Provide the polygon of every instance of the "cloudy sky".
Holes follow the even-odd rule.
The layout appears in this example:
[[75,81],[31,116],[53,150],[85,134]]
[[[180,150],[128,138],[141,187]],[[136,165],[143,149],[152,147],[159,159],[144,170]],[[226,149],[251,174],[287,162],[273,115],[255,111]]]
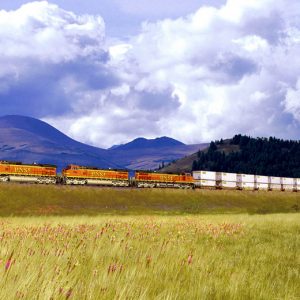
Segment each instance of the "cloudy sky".
[[159,136],[169,136],[187,143],[197,143],[241,133],[257,136],[273,136],[300,139],[300,0],[187,0],[183,1],[165,0],[60,0],[31,2],[22,0],[0,0],[0,93],[1,115],[12,114],[26,115],[43,119],[77,140],[102,147],[106,147],[128,141],[139,136],[151,138]]

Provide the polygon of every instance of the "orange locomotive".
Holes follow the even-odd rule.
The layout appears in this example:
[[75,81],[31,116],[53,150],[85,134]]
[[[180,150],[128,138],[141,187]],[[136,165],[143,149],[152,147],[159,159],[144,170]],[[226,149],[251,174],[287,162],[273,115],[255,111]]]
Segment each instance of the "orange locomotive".
[[31,164],[25,164],[14,162],[0,161],[0,181],[4,181],[29,182],[37,183],[56,184],[56,166],[50,165],[35,164],[29,165]]
[[182,174],[184,175],[176,174],[171,174],[153,173],[140,171],[136,171],[135,174],[135,183],[137,187],[162,187],[185,188],[193,188],[194,184],[194,180],[191,174]]
[[74,165],[70,165],[62,171],[63,178],[63,182],[66,184],[70,184],[83,185],[87,184],[94,185],[121,186],[129,186],[129,175],[128,171],[116,170],[105,170],[96,168],[92,168]]

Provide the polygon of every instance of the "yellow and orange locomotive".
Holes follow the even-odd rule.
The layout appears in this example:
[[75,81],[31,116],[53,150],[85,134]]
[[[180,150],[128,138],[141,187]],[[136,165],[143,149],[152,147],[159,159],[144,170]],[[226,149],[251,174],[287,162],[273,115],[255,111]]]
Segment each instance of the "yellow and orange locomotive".
[[57,177],[56,166],[51,165],[33,164],[32,165],[28,164],[23,164],[19,162],[14,162],[0,161],[0,181],[31,182],[36,183],[55,184],[57,181]]
[[87,167],[75,165],[68,165],[62,172],[62,176],[58,176],[56,166],[51,165],[33,164],[32,165],[13,162],[0,161],[0,181],[4,182],[9,181],[32,183],[38,183],[51,184],[62,183],[68,185],[93,185],[123,187],[133,186],[138,187],[162,187],[185,188],[193,188],[193,177],[189,174],[165,174],[141,171],[136,171],[134,177],[130,178],[128,170],[120,170],[100,169],[92,167]]

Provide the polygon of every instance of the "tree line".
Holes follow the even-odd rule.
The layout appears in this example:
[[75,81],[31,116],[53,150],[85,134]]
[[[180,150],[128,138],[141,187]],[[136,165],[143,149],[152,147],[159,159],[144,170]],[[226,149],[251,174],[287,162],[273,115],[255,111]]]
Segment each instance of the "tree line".
[[231,139],[226,141],[220,140],[211,143],[207,151],[199,151],[197,155],[197,160],[193,161],[192,170],[202,170],[226,172],[255,174],[271,176],[294,177],[300,177],[300,142],[298,141],[286,140],[278,139],[274,137],[266,138],[254,138],[240,134],[235,136]]

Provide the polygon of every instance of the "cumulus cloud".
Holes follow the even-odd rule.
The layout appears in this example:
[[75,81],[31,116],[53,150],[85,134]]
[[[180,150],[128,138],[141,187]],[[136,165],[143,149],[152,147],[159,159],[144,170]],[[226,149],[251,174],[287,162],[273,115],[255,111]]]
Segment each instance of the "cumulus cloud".
[[[296,53],[299,52],[299,24],[295,15],[299,6],[298,1],[291,1],[291,8],[286,7],[284,1],[245,1],[229,0],[222,8],[202,7],[195,13],[183,18],[144,24],[140,35],[134,38],[127,53],[127,60],[123,61],[123,69],[136,75],[135,88],[143,90],[171,90],[181,104],[166,117],[159,120],[159,126],[163,132],[187,142],[195,142],[229,136],[239,132],[255,135],[274,135],[285,137],[299,138],[299,123],[294,122],[300,108],[294,104],[299,102],[293,92],[288,93],[290,87],[294,85],[298,77],[299,59]],[[288,94],[288,100],[284,100]]]
[[104,22],[100,16],[77,16],[45,1],[39,1],[24,5],[15,11],[0,11],[0,64],[1,68],[0,77],[0,101],[2,108],[2,114],[9,113],[25,114],[40,117],[69,113],[76,104],[77,100],[72,93],[72,84],[89,89],[96,89],[112,85],[117,81],[116,77],[104,66],[109,56],[104,46],[104,37],[105,33]]
[[285,1],[261,0],[242,1],[228,0],[222,7],[201,6],[195,13],[175,19],[167,19],[152,23],[143,23],[140,34],[125,41],[111,42],[105,35],[105,26],[102,17],[88,15],[80,16],[45,1],[34,2],[24,5],[16,11],[0,11],[0,99],[2,114],[15,113],[30,115],[44,119],[73,137],[85,142],[104,147],[129,140],[138,136],[152,137],[165,135],[177,138],[187,143],[195,143],[223,137],[229,137],[239,132],[259,136],[274,135],[289,138],[299,138],[300,120],[299,82],[300,4],[295,0],[291,0],[287,8]]
[[295,87],[296,88],[288,88],[285,99],[284,98],[283,104],[285,107],[285,111],[292,114],[296,120],[300,122],[300,79],[298,79],[297,83]]

